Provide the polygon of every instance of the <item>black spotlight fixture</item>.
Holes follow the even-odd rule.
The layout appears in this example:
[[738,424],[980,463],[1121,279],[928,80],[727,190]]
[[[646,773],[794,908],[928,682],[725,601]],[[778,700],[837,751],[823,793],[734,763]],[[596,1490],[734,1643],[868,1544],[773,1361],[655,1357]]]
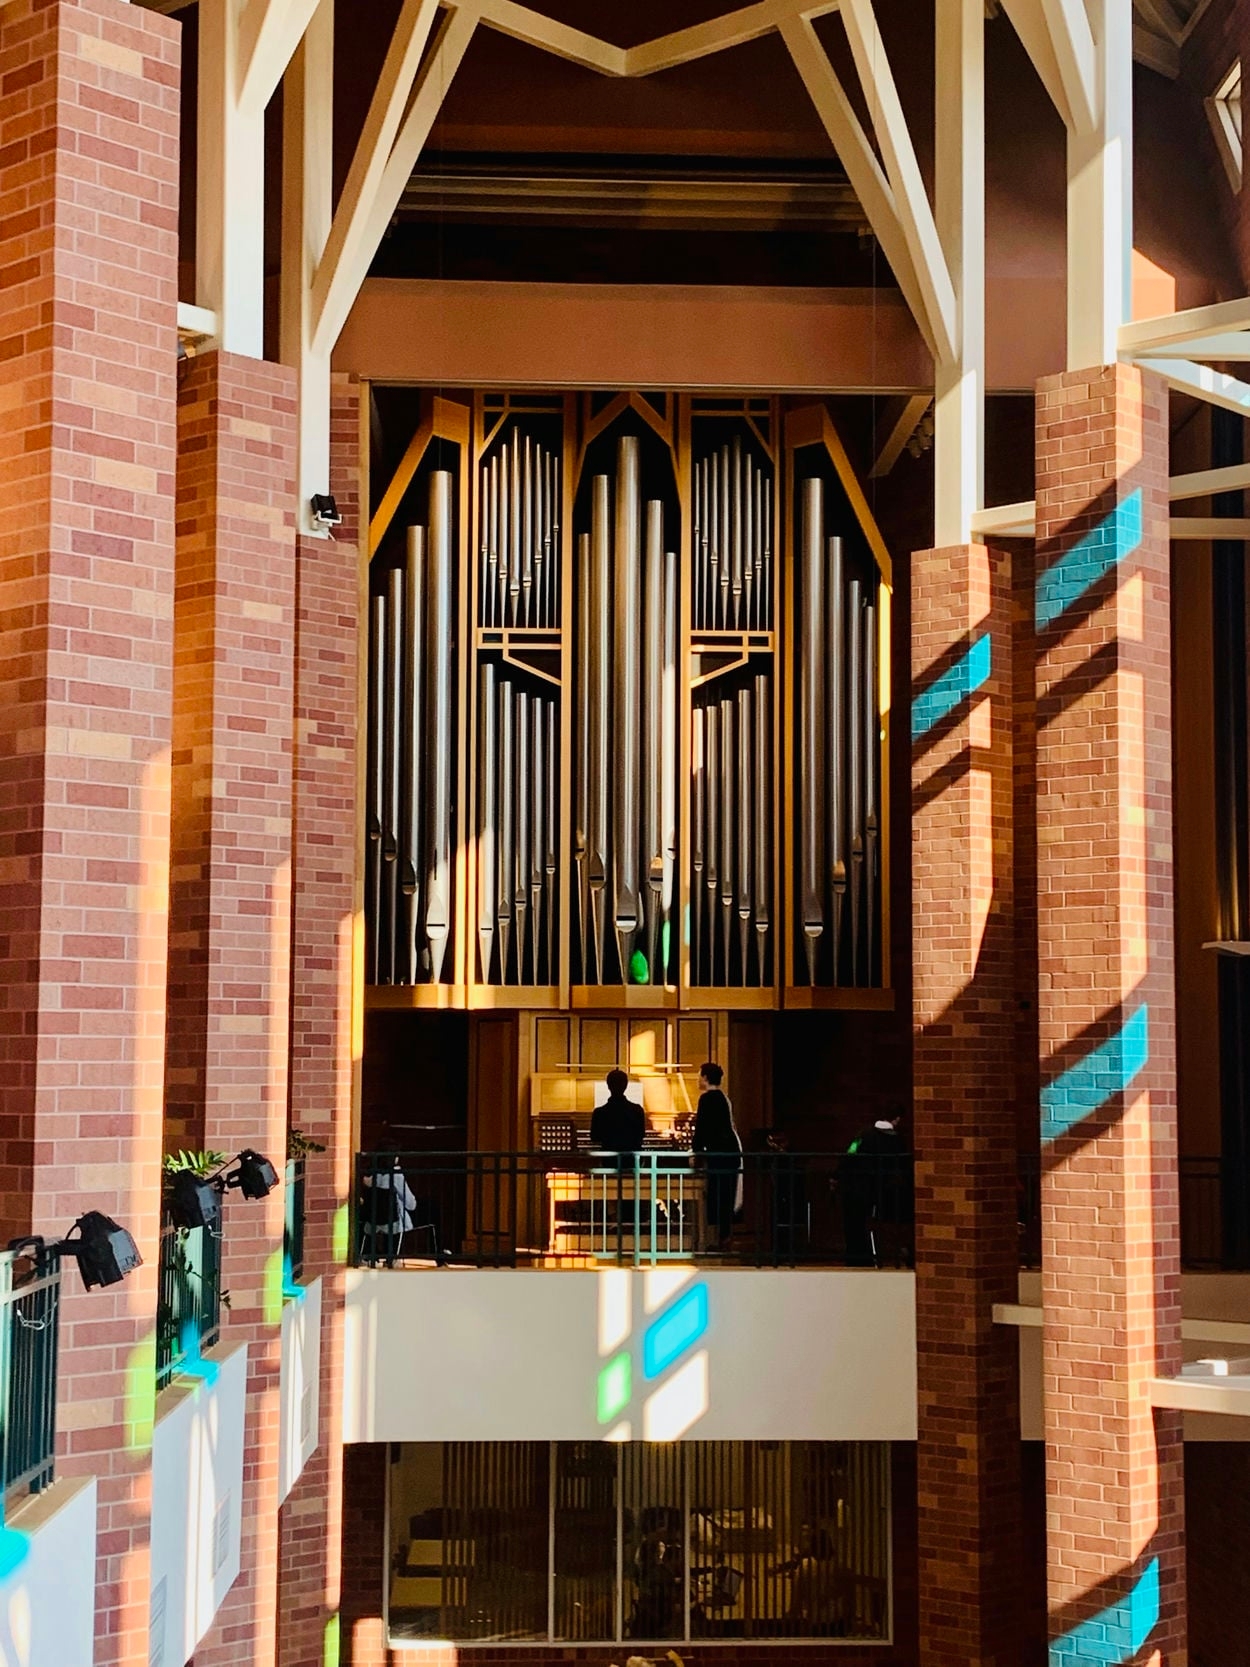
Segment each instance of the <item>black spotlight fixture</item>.
[[273,1165],[264,1156],[252,1149],[245,1149],[238,1154],[235,1167],[224,1176],[224,1184],[227,1188],[240,1190],[246,1199],[264,1199],[278,1184],[278,1175]]
[[79,1237],[68,1236],[59,1243],[61,1252],[76,1258],[84,1285],[88,1288],[108,1286],[121,1282],[125,1275],[142,1265],[142,1260],[132,1235],[113,1219],[98,1211],[89,1211],[77,1219],[71,1232]]
[[220,1188],[212,1178],[205,1178],[188,1171],[180,1171],[169,1179],[166,1197],[168,1215],[176,1227],[188,1229],[206,1227],[213,1231],[218,1229],[221,1219]]

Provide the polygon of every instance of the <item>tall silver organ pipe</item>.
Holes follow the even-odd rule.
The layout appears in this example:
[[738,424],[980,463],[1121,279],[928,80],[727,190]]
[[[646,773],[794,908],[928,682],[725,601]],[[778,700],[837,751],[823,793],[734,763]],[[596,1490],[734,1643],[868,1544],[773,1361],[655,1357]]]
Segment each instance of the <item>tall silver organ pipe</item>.
[[639,878],[639,718],[640,481],[639,448],[637,437],[626,435],[618,442],[615,518],[615,626],[614,641],[616,677],[615,728],[612,751],[614,770],[614,897],[613,918],[622,982],[628,982],[635,937],[640,923]]
[[848,884],[848,871],[846,841],[847,805],[846,783],[847,757],[844,645],[846,632],[844,593],[843,548],[841,537],[831,537],[828,541],[829,598],[827,664],[829,776],[829,846],[833,939],[833,984],[839,982],[843,920]]
[[731,945],[731,925],[734,902],[734,753],[735,741],[734,704],[731,698],[725,696],[720,703],[720,848],[718,862],[720,881],[721,931],[726,984],[730,981]]
[[860,956],[861,899],[864,845],[863,739],[864,735],[863,639],[861,618],[862,588],[859,579],[851,579],[848,588],[847,673],[850,693],[848,770],[849,774],[850,931],[853,982],[859,982]]
[[497,913],[497,872],[496,831],[498,808],[497,785],[497,708],[496,669],[493,661],[487,660],[480,665],[479,683],[480,744],[478,786],[478,862],[477,897],[480,976],[484,982],[490,980]]
[[499,823],[499,846],[496,882],[498,932],[500,956],[500,983],[509,983],[515,870],[514,809],[514,688],[510,679],[502,678],[499,689],[499,780],[501,800]]
[[513,880],[514,892],[513,914],[516,950],[517,983],[526,982],[526,971],[531,838],[530,815],[532,807],[529,786],[532,771],[530,753],[531,731],[528,692],[519,687],[516,694],[514,746],[517,772],[510,786],[515,806],[517,834]]
[[576,581],[577,585],[576,703],[577,747],[575,778],[576,798],[573,829],[576,897],[578,914],[576,926],[584,977],[590,952],[590,929],[587,875],[589,810],[591,791],[591,571],[589,534],[583,533],[577,539]]
[[431,982],[440,982],[451,924],[452,772],[455,742],[453,731],[452,513],[450,472],[438,470],[431,473],[429,493],[429,562],[428,657],[430,685],[430,719],[427,745],[430,753],[429,790],[427,830],[428,870],[425,931],[429,949]]
[[422,639],[424,560],[424,528],[409,527],[406,546],[402,735],[403,741],[400,872],[403,930],[403,951],[400,962],[405,983],[416,983],[418,975],[419,877],[421,870],[421,788],[424,659]]
[[587,864],[594,977],[587,982],[601,982],[604,974],[607,897],[607,855],[609,831],[609,774],[611,670],[609,643],[611,622],[610,535],[610,478],[599,474],[592,483],[590,651],[591,673],[589,686],[591,755]]
[[650,500],[646,510],[644,569],[642,698],[643,706],[643,740],[641,764],[643,864],[647,888],[645,903],[648,976],[654,978],[663,887],[663,837],[661,821],[660,796],[663,765],[661,736],[664,564],[662,504]]
[[704,889],[706,800],[707,790],[705,745],[706,711],[701,707],[694,707],[692,715],[691,865],[691,982],[697,985],[703,981],[704,931]]
[[705,863],[705,891],[707,906],[706,928],[708,943],[706,966],[708,984],[715,984],[717,977],[717,923],[719,916],[719,885],[718,880],[720,777],[719,768],[719,708],[714,703],[705,709],[705,763],[704,776],[706,784]]
[[384,734],[385,765],[384,769],[383,874],[385,947],[383,973],[383,982],[398,982],[404,973],[398,943],[399,863],[403,677],[404,571],[394,567],[388,574]]
[[531,701],[532,738],[531,745],[531,775],[526,787],[532,802],[529,875],[530,929],[530,980],[537,983],[542,922],[543,882],[547,843],[545,822],[547,801],[546,784],[546,728],[545,705],[538,697]]
[[544,786],[545,798],[543,871],[545,884],[545,928],[548,983],[554,983],[558,975],[558,959],[555,938],[555,895],[559,838],[557,708],[556,700],[550,699],[545,703],[546,721],[545,751],[546,773]]
[[771,912],[771,811],[773,787],[771,763],[771,729],[769,703],[769,680],[766,674],[756,674],[754,691],[755,755],[753,911],[756,935],[757,981],[763,986],[767,975],[767,944]]
[[824,611],[822,550],[824,517],[823,480],[812,476],[803,481],[800,524],[800,636],[799,651],[800,717],[799,778],[800,915],[809,984],[817,981],[818,952],[825,926],[820,869],[820,828],[824,764],[821,734],[822,676]]
[[738,922],[740,982],[746,984],[752,914],[752,870],[751,851],[753,824],[752,807],[752,746],[754,726],[752,714],[752,689],[742,686],[737,692],[736,742],[737,746],[737,792],[736,797],[737,855],[736,895]]
[[664,617],[662,650],[660,819],[662,847],[661,906],[668,939],[661,931],[661,957],[667,971],[673,933],[677,844],[677,660],[677,557],[673,550],[665,552],[663,598]]
[[864,742],[864,877],[865,895],[866,981],[872,984],[874,977],[876,925],[875,918],[876,871],[878,858],[879,821],[877,776],[879,745],[879,704],[877,684],[877,608],[869,603],[863,610]]
[[367,907],[367,916],[371,931],[370,954],[370,983],[381,983],[380,967],[382,944],[380,925],[382,883],[384,798],[384,746],[383,737],[385,698],[386,596],[380,594],[371,597],[370,620],[370,658],[368,692],[368,855],[367,878],[370,894]]

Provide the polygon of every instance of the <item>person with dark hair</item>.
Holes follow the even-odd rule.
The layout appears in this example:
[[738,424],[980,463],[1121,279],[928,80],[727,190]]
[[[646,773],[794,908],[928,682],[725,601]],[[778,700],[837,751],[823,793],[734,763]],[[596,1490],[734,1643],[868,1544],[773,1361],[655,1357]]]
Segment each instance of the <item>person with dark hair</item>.
[[642,1151],[646,1130],[645,1114],[642,1106],[626,1097],[629,1080],[627,1074],[617,1067],[607,1073],[608,1098],[591,1114],[590,1145],[597,1150],[629,1154]]
[[905,1109],[900,1105],[865,1129],[853,1140],[838,1170],[837,1184],[841,1202],[848,1264],[855,1266],[883,1266],[891,1251],[896,1258],[901,1246],[889,1243],[908,1219],[910,1192],[905,1150],[900,1131]]
[[719,1064],[707,1061],[700,1069],[700,1094],[694,1122],[692,1150],[702,1158],[706,1179],[706,1220],[719,1249],[730,1239],[735,1214],[740,1205],[739,1191],[742,1171],[742,1144],[734,1125],[731,1104],[723,1089],[723,1070]]

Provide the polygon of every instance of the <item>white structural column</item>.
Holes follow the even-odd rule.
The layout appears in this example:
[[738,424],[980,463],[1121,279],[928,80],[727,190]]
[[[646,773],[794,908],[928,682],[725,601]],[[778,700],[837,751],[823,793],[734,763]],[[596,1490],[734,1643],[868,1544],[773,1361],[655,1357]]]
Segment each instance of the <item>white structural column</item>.
[[972,536],[972,517],[982,507],[984,470],[985,266],[984,149],[984,0],[936,0],[936,92],[935,211],[937,228],[954,291],[956,351],[935,364],[935,548],[968,545]]
[[[1059,31],[1070,29],[1072,63],[1093,62],[1092,126],[1080,119],[1068,129],[1067,266],[1068,286],[1068,369],[1082,369],[1117,362],[1119,326],[1131,316],[1132,223],[1132,10],[1129,0],[1085,0],[1085,10],[1073,3],[1060,8]],[[1085,26],[1093,38],[1089,55],[1078,47]]]
[[240,15],[237,0],[202,0],[199,6],[196,303],[216,314],[219,345],[228,351],[259,359],[263,357],[264,201],[263,179],[264,135],[264,104],[244,104],[240,98]]
[[280,344],[282,360],[298,372],[299,424],[297,487],[300,534],[324,536],[325,529],[311,523],[311,496],[329,492],[330,408],[330,349],[313,347],[312,281],[326,246],[332,218],[334,0],[321,0],[284,77],[283,204]]

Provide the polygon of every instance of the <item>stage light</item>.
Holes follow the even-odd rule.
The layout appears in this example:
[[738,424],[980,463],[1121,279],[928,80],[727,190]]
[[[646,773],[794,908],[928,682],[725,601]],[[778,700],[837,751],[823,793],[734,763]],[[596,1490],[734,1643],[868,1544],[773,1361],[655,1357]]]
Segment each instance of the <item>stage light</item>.
[[76,1257],[84,1285],[88,1288],[108,1286],[121,1282],[125,1275],[142,1265],[142,1258],[130,1233],[111,1218],[98,1211],[88,1211],[76,1221],[70,1233],[78,1233],[77,1239],[67,1236],[58,1247],[64,1254]]
[[245,1149],[238,1154],[235,1167],[225,1174],[223,1183],[227,1188],[240,1190],[246,1199],[263,1199],[278,1185],[278,1176],[274,1167],[264,1156],[252,1149]]
[[187,1229],[206,1227],[214,1232],[219,1228],[221,1217],[220,1189],[213,1179],[199,1176],[190,1171],[180,1171],[170,1178],[166,1195],[167,1213],[175,1226]]

